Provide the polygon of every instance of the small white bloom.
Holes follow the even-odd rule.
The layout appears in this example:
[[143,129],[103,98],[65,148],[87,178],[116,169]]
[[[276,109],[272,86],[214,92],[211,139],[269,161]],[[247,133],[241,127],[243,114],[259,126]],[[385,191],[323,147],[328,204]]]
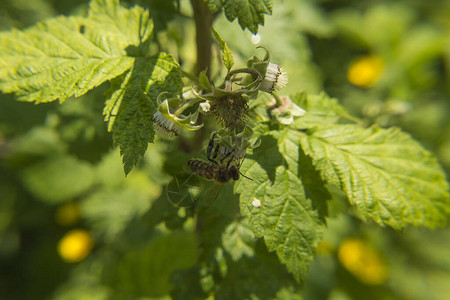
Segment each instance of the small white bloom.
[[287,73],[284,71],[282,67],[276,64],[272,63],[268,63],[265,76],[261,84],[261,90],[268,93],[272,93],[273,91],[277,91],[286,86],[286,85],[288,81]]
[[253,198],[252,205],[256,208],[260,208],[261,206],[261,201],[259,199],[255,198]]
[[199,111],[202,113],[208,113],[210,110],[210,106],[209,102],[203,102],[199,104]]

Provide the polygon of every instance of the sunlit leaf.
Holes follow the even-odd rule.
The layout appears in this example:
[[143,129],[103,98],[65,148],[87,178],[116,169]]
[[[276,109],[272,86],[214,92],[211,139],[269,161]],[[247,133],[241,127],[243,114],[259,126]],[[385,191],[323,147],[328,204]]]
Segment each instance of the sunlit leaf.
[[[299,136],[297,132],[290,130],[285,130],[278,133],[273,132],[261,137],[262,144],[254,150],[253,154],[248,156],[241,168],[241,172],[254,180],[243,179],[236,183],[235,191],[241,195],[240,205],[242,213],[249,218],[250,225],[257,237],[264,237],[268,250],[276,252],[280,260],[294,276],[298,281],[304,276],[310,262],[313,258],[317,245],[320,241],[324,226],[318,212],[314,207],[314,201],[307,197],[299,172],[300,157],[299,152]],[[261,202],[260,206],[254,204],[255,198]]]
[[229,21],[233,21],[237,18],[240,25],[243,29],[247,28],[253,33],[257,33],[258,29],[258,25],[264,25],[264,14],[270,15],[272,12],[272,0],[208,0],[208,5],[209,9],[213,12],[218,12],[222,8],[224,9],[225,15]]
[[21,177],[27,189],[43,201],[53,203],[67,202],[87,191],[95,182],[94,172],[91,166],[86,162],[81,161],[73,157],[61,155],[56,157],[52,156],[31,165],[22,171]]
[[292,101],[306,111],[306,114],[300,117],[295,118],[294,126],[299,129],[304,129],[331,124],[346,120],[347,121],[358,122],[357,118],[350,115],[339,103],[336,99],[328,97],[324,92],[318,95],[309,95],[306,93],[297,93],[292,96]]
[[105,119],[108,123],[108,127],[113,133],[113,139],[115,144],[119,146],[124,165],[125,173],[128,174],[145,152],[149,143],[153,142],[154,134],[152,117],[156,110],[157,106],[156,100],[160,93],[167,92],[174,94],[180,93],[182,87],[181,76],[178,63],[169,54],[161,53],[157,56],[146,58],[137,58],[135,63],[131,69],[124,75],[114,80],[109,91],[104,111]]
[[233,222],[229,224],[222,235],[223,245],[225,249],[231,256],[233,260],[239,260],[243,255],[252,256],[254,252],[253,245],[254,247],[255,238],[246,218],[242,220]]
[[224,40],[222,38],[213,27],[212,29],[213,35],[222,53],[222,56],[223,62],[225,66],[228,70],[230,70],[234,64],[234,61],[233,56],[231,51]]
[[334,125],[309,131],[301,137],[301,145],[307,155],[311,157],[315,166],[320,172],[324,180],[339,187],[345,191],[350,201],[361,213],[366,218],[372,219],[381,225],[389,225],[398,229],[410,224],[417,226],[424,225],[432,228],[444,225],[448,216],[450,204],[448,192],[448,186],[443,172],[433,155],[424,149],[408,135],[395,128],[383,129],[374,126],[366,129],[353,125]]
[[7,93],[15,93],[18,99],[23,101],[48,102],[58,99],[63,102],[72,95],[79,96],[106,81],[116,77],[132,67],[135,58],[127,54],[127,47],[132,46],[137,47],[148,38],[152,31],[153,26],[146,11],[137,6],[129,10],[119,6],[118,1],[104,1],[99,0],[91,2],[89,18],[75,17],[59,17],[45,21],[23,31],[13,30],[0,34],[0,89]]

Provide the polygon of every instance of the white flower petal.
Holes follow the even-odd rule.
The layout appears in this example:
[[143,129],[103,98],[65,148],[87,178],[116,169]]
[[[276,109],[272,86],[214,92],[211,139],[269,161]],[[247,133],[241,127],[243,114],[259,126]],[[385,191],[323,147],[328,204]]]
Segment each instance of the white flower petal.
[[172,137],[180,135],[181,130],[183,127],[175,122],[174,120],[171,120],[164,116],[161,112],[157,111],[153,116],[152,119],[154,122],[154,126],[155,132],[158,136],[163,137]]
[[278,65],[273,63],[269,63],[267,67],[265,76],[262,82],[260,90],[261,90],[268,93],[272,93],[273,91],[277,91],[286,86],[286,85],[288,81],[287,73],[284,71],[282,67]]

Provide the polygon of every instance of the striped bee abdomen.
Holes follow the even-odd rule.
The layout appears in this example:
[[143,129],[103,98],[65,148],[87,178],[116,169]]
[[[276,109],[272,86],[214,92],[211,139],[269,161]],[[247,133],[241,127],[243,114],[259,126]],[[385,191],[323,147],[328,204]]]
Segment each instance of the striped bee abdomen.
[[192,159],[188,161],[188,165],[193,172],[198,175],[208,180],[213,180],[221,183],[225,183],[229,181],[232,177],[230,171],[224,166],[220,166],[216,163],[208,162],[198,159]]

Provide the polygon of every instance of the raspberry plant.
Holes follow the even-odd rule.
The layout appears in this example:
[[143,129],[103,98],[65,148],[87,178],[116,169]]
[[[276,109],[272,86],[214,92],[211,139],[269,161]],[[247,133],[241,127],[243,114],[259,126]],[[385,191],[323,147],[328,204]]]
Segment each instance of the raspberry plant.
[[[125,244],[130,243],[129,230],[151,235],[158,231],[153,244],[129,254],[119,251],[125,257],[117,264],[105,265],[104,284],[120,286],[119,297],[129,294],[155,296],[153,283],[145,287],[145,274],[138,284],[124,285],[141,261],[154,263],[159,254],[158,246],[169,248],[173,257],[182,255],[176,249],[185,247],[190,257],[175,264],[166,256],[163,279],[172,275],[173,288],[164,287],[162,295],[170,290],[174,298],[185,299],[193,297],[263,297],[264,293],[294,293],[296,282],[303,281],[325,232],[329,215],[350,214],[364,221],[401,230],[409,225],[433,228],[446,225],[450,207],[448,187],[444,172],[434,156],[409,135],[397,128],[383,128],[377,125],[364,126],[364,121],[351,115],[338,101],[323,93],[316,95],[300,91],[283,96],[283,88],[288,84],[286,71],[271,59],[270,44],[255,47],[255,54],[239,67],[226,41],[211,26],[216,13],[222,11],[230,22],[236,19],[242,28],[256,34],[266,15],[272,14],[272,1],[191,1],[197,26],[197,70],[189,73],[171,53],[160,51],[158,36],[164,28],[152,12],[141,6],[126,7],[114,0],[91,0],[87,16],[62,16],[44,21],[24,30],[13,29],[0,34],[0,89],[5,93],[14,93],[17,100],[38,104],[59,101],[63,106],[105,83],[110,86],[104,96],[103,116],[115,146],[119,148],[125,175],[133,176],[133,168],[143,169],[142,160],[147,150],[161,162],[156,169],[144,171],[158,184],[166,186],[163,192],[148,192],[143,199],[127,204],[136,194],[130,190],[98,189],[91,193],[95,185],[108,186],[107,180],[95,181],[92,168],[78,159],[61,156],[51,164],[35,165],[24,172],[25,182],[48,202],[60,203],[71,197],[83,197],[84,218],[98,231],[98,238],[110,243],[116,236],[127,236]],[[243,176],[212,193],[211,183],[187,173],[187,159],[206,156],[205,148],[212,137],[218,149],[215,155],[237,167]],[[74,172],[79,178],[71,189],[50,194],[42,188],[42,182],[31,179],[46,166],[46,172]],[[221,66],[211,64],[210,46],[212,37],[221,55]],[[117,219],[114,213],[108,213],[108,205],[118,205],[126,217]],[[107,168],[119,157],[105,156],[98,167]],[[233,289],[233,276],[246,280],[246,287]],[[274,286],[264,286],[271,276],[278,277]],[[263,271],[245,277],[254,267]],[[185,205],[172,201],[174,192]],[[167,228],[162,231],[157,224],[165,224]],[[196,222],[194,231],[188,223]]]

